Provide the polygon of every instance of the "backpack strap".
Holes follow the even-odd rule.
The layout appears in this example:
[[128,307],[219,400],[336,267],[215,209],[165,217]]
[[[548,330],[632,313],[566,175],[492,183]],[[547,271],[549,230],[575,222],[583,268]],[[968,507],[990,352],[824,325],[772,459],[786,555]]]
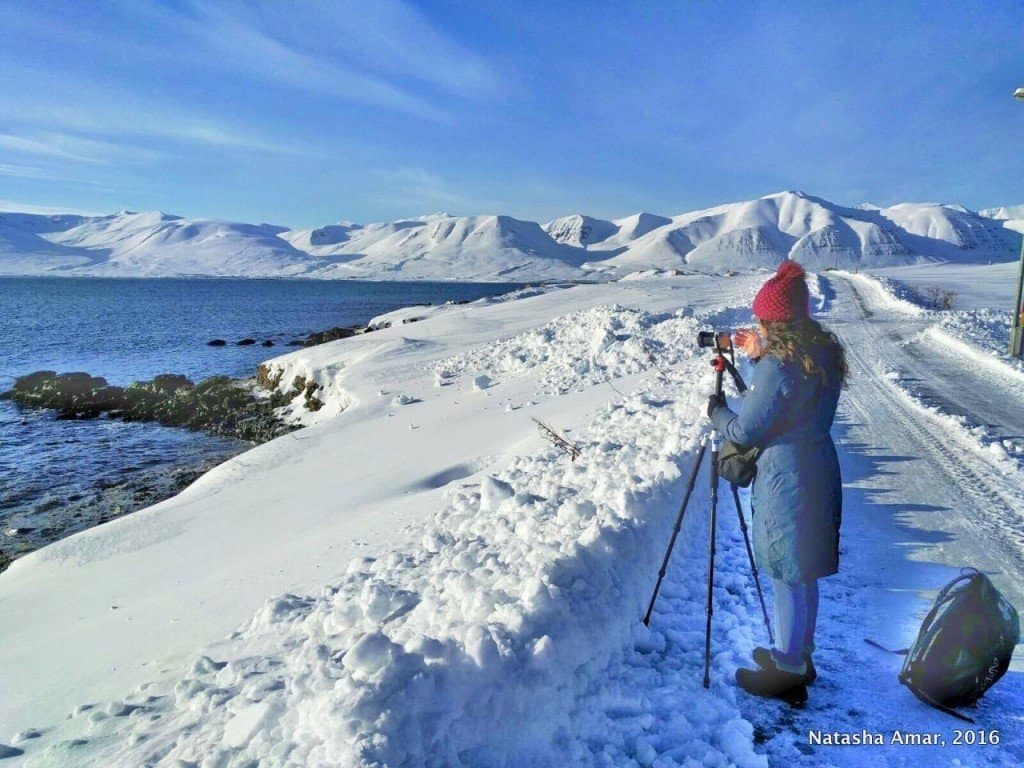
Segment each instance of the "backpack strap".
[[[922,630],[926,627],[930,625],[939,608],[952,588],[963,581],[969,581],[976,577],[979,573],[975,568],[961,568],[961,575],[950,582],[941,590],[935,599],[934,603],[922,623]],[[868,638],[863,638],[866,643],[885,652],[902,655],[908,655],[910,647],[897,650],[888,649],[875,641]]]
[[965,567],[960,569],[960,575],[948,583],[938,594],[934,601],[936,605],[942,602],[951,589],[962,581],[970,581],[981,574],[978,570],[972,567]]
[[895,650],[889,649],[874,641],[868,638],[864,638],[864,641],[868,644],[883,651],[894,654],[903,655],[907,655],[910,649],[906,648]]
[[[925,692],[913,686],[906,680],[901,680],[916,696],[927,704],[940,711],[964,721],[974,724],[974,720],[937,701]],[[886,648],[880,644],[868,638],[864,638],[865,642],[874,647],[886,652],[899,655],[907,655],[909,652],[909,648],[894,650]]]
[[975,724],[975,720],[967,716],[962,714],[951,708],[938,702],[926,693],[908,684],[907,684],[917,697],[929,705],[936,709],[963,721],[973,724]]

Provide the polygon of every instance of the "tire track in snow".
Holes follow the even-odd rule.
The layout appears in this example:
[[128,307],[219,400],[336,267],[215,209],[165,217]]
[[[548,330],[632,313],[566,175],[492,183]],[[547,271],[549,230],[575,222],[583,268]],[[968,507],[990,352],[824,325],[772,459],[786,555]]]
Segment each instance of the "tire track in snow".
[[[895,319],[880,312],[871,312],[854,283],[844,281],[861,314],[851,322],[837,322],[834,329],[843,341],[855,375],[867,382],[874,396],[854,403],[864,419],[878,418],[877,411],[883,409],[891,423],[897,424],[927,460],[952,480],[943,494],[947,505],[959,512],[959,521],[948,520],[973,542],[979,556],[1007,574],[1024,574],[1024,501],[1020,492],[1019,477],[1007,477],[994,467],[972,446],[950,433],[949,424],[937,419],[915,403],[902,388],[885,375],[883,367],[890,363],[902,368],[908,364],[924,379],[942,381],[947,388],[934,388],[930,403],[944,411],[972,413],[970,408],[977,406],[984,420],[1021,418],[1008,408],[996,412],[993,400],[999,384],[985,381],[977,372],[962,367],[953,372],[949,356],[943,356],[930,366],[917,349],[909,353],[901,344],[908,335],[908,318],[901,316]],[[1019,606],[1024,596],[1024,586],[1016,582]],[[940,378],[936,369],[947,368]]]

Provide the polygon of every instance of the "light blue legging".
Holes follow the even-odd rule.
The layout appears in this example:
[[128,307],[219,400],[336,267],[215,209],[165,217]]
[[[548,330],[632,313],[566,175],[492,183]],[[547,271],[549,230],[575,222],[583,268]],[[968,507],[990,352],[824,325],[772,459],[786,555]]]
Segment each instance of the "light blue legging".
[[807,582],[793,583],[772,579],[774,602],[776,636],[773,657],[779,669],[802,674],[805,670],[805,658],[810,656],[814,650],[814,634],[818,610],[819,594],[817,580],[813,579]]

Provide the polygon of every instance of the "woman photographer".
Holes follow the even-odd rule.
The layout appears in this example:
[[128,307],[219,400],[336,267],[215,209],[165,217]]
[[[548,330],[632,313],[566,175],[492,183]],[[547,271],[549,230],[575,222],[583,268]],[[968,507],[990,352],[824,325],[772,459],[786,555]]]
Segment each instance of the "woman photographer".
[[841,489],[840,467],[829,432],[847,371],[844,353],[836,337],[809,316],[809,295],[802,266],[787,260],[759,291],[753,303],[753,313],[759,319],[759,332],[749,329],[736,331],[734,343],[756,363],[753,379],[738,414],[725,407],[724,398],[711,397],[708,410],[716,428],[724,438],[746,447],[762,447],[751,495],[753,542],[758,567],[771,576],[775,609],[775,648],[756,648],[753,657],[758,669],[737,669],[736,682],[750,694],[805,700],[807,684],[817,677],[812,658],[818,603],[818,579],[838,572]]

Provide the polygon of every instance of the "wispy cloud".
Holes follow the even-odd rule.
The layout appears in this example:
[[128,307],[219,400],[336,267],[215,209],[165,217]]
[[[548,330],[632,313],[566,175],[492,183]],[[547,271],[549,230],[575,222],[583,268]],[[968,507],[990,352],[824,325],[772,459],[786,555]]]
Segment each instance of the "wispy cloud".
[[45,131],[26,135],[0,134],[0,147],[18,153],[43,156],[48,158],[92,164],[107,164],[117,161],[149,161],[163,157],[160,153],[149,149],[86,137],[51,131]]
[[70,150],[60,144],[64,143],[24,137],[11,134],[0,134],[0,147],[16,153],[41,156],[84,163],[97,163],[104,162],[94,155]]
[[[244,5],[229,10],[212,6],[203,6],[198,17],[188,26],[191,35],[201,40],[216,57],[220,65],[244,70],[265,79],[277,81],[302,90],[330,94],[350,101],[380,106],[430,120],[446,120],[448,114],[433,103],[383,78],[335,62],[325,57],[317,57],[295,45],[280,39],[265,29],[261,17],[246,13]],[[317,29],[317,36],[324,34],[323,29]],[[308,35],[316,27],[305,30]]]
[[[280,138],[170,103],[141,98],[113,86],[98,87],[90,83],[67,77],[57,84],[49,85],[49,72],[22,69],[18,74],[18,83],[40,83],[39,92],[47,94],[45,98],[28,102],[11,87],[0,93],[0,115],[25,126],[45,126],[51,130],[44,138],[31,134],[31,127],[21,135],[1,134],[0,145],[12,150],[84,162],[101,163],[116,157],[143,160],[157,159],[161,153],[124,142],[124,138],[178,141],[222,148],[248,150],[287,155],[310,156],[325,153],[323,148],[310,143]],[[105,140],[52,133],[52,129],[103,136]],[[0,87],[13,80],[9,73],[0,73]]]
[[0,175],[20,179],[47,180],[58,180],[58,176],[48,169],[11,163],[0,163]]
[[347,102],[370,105],[433,121],[448,121],[452,115],[439,96],[478,100],[494,95],[500,86],[498,77],[485,58],[470,51],[439,29],[424,13],[408,3],[392,0],[293,3],[227,1],[216,4],[186,1],[176,6],[121,1],[110,2],[103,16],[113,21],[105,25],[71,24],[43,3],[30,9],[0,6],[0,20],[7,29],[17,29],[104,59],[116,50],[118,60],[172,65],[200,65],[212,71],[240,73],[259,80],[281,84],[301,92],[325,94]]
[[[335,105],[326,113],[336,115],[348,104],[364,105],[436,123],[452,122],[459,109],[455,101],[486,99],[498,90],[498,78],[485,59],[465,48],[413,5],[397,0],[318,2],[303,4],[228,1],[215,4],[183,0],[175,5],[111,0],[99,14],[79,6],[69,13],[43,0],[35,5],[0,5],[0,24],[25,45],[0,52],[0,161],[40,158],[50,161],[96,165],[154,161],[177,153],[176,143],[221,150],[328,159],[344,153],[374,154],[377,148],[336,133],[330,145],[306,138],[312,131],[281,131],[294,123],[294,110],[274,116],[262,104],[226,104],[217,96],[236,82],[274,85],[278,99],[293,99],[296,93],[325,96]],[[42,179],[30,162],[6,163],[0,176]],[[34,55],[44,49],[61,50],[64,59],[90,62],[80,70],[59,65],[62,59]],[[418,185],[424,197],[439,196],[422,183]]]
[[216,70],[237,72],[263,81],[281,84],[303,92],[323,94],[348,102],[374,106],[433,121],[450,121],[451,113],[437,94],[473,99],[484,98],[496,92],[500,81],[485,60],[449,38],[411,5],[393,0],[362,3],[347,1],[297,4],[266,2],[186,3],[178,8],[121,3],[120,12],[127,19],[141,20],[165,32],[159,40],[159,47],[165,54],[168,48]]
[[[494,95],[500,86],[499,78],[489,63],[440,30],[424,13],[409,3],[396,0],[379,0],[369,3],[346,0],[331,3],[322,0],[298,8],[272,4],[262,4],[260,15],[265,23],[270,20],[281,39],[321,57],[346,63],[383,76],[394,76],[431,85],[442,92],[478,100]],[[311,29],[319,30],[317,35],[309,35]]]
[[58,168],[41,165],[26,165],[18,163],[12,163],[0,162],[0,176],[23,182],[58,182],[63,190],[72,187],[81,189],[86,188],[93,192],[113,193],[117,191],[109,183],[89,177],[84,177],[71,172],[66,172],[67,164],[62,162]]
[[4,199],[0,199],[0,212],[11,212],[50,215],[57,214],[72,214],[89,216],[100,215],[96,212],[78,209],[72,206],[56,206],[42,205],[26,202]]
[[456,208],[461,211],[473,211],[480,201],[460,190],[456,184],[441,175],[423,168],[407,166],[398,168],[376,170],[370,173],[369,186],[378,186],[384,191],[370,195],[369,200],[377,204],[395,205],[406,208],[412,212],[421,213],[447,208]]

